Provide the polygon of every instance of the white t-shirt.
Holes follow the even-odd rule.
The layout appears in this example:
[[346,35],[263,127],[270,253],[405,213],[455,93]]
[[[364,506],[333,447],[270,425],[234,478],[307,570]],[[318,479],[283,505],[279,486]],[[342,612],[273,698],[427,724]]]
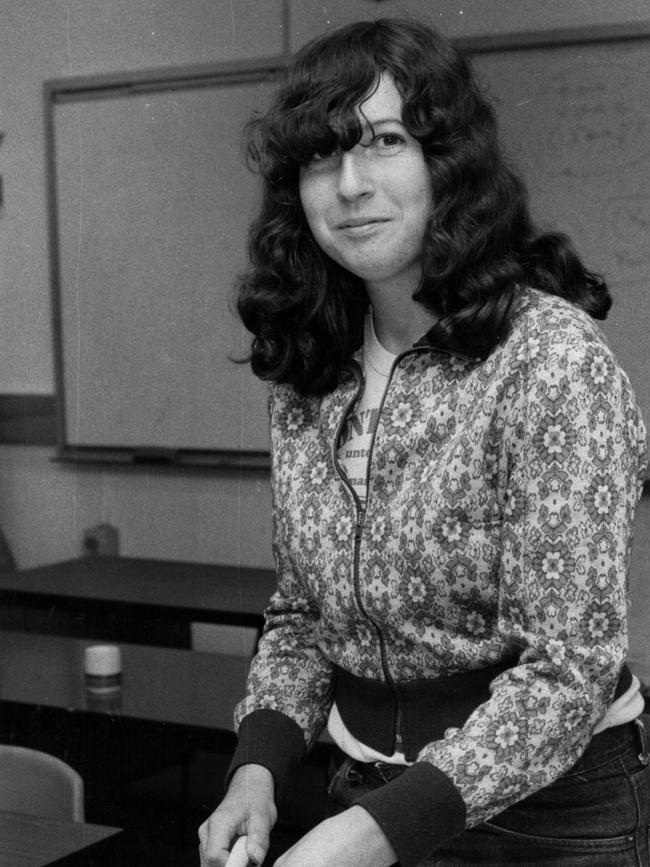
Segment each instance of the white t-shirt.
[[362,505],[365,505],[367,490],[367,474],[369,453],[377,421],[378,412],[387,386],[392,366],[397,356],[389,352],[379,343],[374,330],[371,313],[365,319],[364,342],[362,353],[362,362],[365,380],[363,391],[356,405],[347,420],[339,441],[338,455],[339,461],[346,474]]

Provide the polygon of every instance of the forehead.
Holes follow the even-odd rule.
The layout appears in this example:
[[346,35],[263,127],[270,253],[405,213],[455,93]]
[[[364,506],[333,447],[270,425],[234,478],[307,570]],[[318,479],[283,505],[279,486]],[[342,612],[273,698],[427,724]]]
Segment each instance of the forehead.
[[380,75],[376,86],[367,97],[362,100],[357,108],[357,112],[361,120],[373,124],[382,120],[401,120],[403,101],[391,74],[383,71]]

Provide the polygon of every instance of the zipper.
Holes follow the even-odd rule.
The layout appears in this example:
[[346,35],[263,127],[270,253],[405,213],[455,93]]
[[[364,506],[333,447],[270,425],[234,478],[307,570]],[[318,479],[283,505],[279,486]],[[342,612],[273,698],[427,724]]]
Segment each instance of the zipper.
[[352,498],[356,511],[356,517],[353,554],[353,585],[356,602],[360,612],[372,625],[377,635],[379,644],[382,669],[386,682],[393,694],[395,703],[394,751],[403,752],[402,719],[402,711],[399,688],[392,674],[388,663],[385,640],[379,625],[367,611],[361,599],[359,579],[360,548],[365,522],[367,504],[370,494],[371,465],[377,430],[395,370],[404,358],[411,354],[420,354],[426,351],[439,353],[473,363],[483,361],[480,357],[471,357],[455,351],[435,347],[420,341],[409,349],[397,355],[391,367],[386,387],[378,408],[377,423],[371,439],[366,470],[366,509],[362,505],[356,492],[341,469],[338,457],[338,444],[343,427],[354,404],[358,399],[365,385],[365,377],[363,369],[356,359],[351,365],[353,373],[357,381],[357,389],[345,407],[337,428],[332,446],[333,463],[340,479]]
[[[392,692],[395,700],[395,716],[394,751],[402,751],[403,739],[401,730],[402,712],[398,687],[392,675],[388,661],[385,640],[379,625],[368,612],[364,605],[361,597],[359,580],[360,550],[365,521],[366,511],[354,489],[341,469],[338,457],[338,444],[344,424],[352,407],[359,397],[365,385],[365,376],[362,367],[355,362],[353,370],[357,383],[357,389],[345,407],[337,428],[332,447],[333,462],[339,477],[353,499],[356,511],[356,518],[353,551],[353,583],[355,599],[360,612],[372,625],[378,638],[382,670],[387,684]],[[400,354],[395,358],[389,374],[386,387],[378,408],[376,425],[371,438],[366,469],[366,508],[370,493],[371,465],[377,429],[395,369],[404,356],[412,352],[423,350],[427,347],[418,347]]]

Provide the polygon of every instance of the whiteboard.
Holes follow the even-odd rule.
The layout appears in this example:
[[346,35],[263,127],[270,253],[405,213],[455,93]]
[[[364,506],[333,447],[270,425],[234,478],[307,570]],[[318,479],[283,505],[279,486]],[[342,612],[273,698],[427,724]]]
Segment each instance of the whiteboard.
[[229,455],[268,453],[266,390],[247,365],[235,363],[249,352],[250,339],[231,309],[235,279],[246,264],[247,229],[256,210],[258,183],[245,166],[240,145],[244,123],[267,102],[273,76],[267,68],[235,80],[219,75],[155,81],[67,82],[52,90],[52,191],[55,204],[55,295],[58,391],[60,400],[61,448],[65,456],[150,460],[157,462],[205,462],[209,452],[218,465]]
[[533,215],[542,228],[563,230],[571,236],[586,266],[606,276],[615,302],[602,328],[612,348],[632,381],[646,419],[650,420],[650,38],[625,41],[617,39],[474,54],[473,61],[490,94],[496,99],[504,144],[528,183]]

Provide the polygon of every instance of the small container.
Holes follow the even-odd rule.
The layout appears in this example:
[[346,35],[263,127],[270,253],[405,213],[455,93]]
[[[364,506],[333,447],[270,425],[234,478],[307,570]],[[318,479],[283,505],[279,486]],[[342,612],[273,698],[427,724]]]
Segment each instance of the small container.
[[119,556],[119,532],[117,528],[107,523],[103,523],[90,528],[85,531],[83,537],[83,556]]
[[84,657],[85,687],[94,694],[103,694],[119,690],[122,683],[122,666],[121,649],[114,645],[93,645],[85,648]]

